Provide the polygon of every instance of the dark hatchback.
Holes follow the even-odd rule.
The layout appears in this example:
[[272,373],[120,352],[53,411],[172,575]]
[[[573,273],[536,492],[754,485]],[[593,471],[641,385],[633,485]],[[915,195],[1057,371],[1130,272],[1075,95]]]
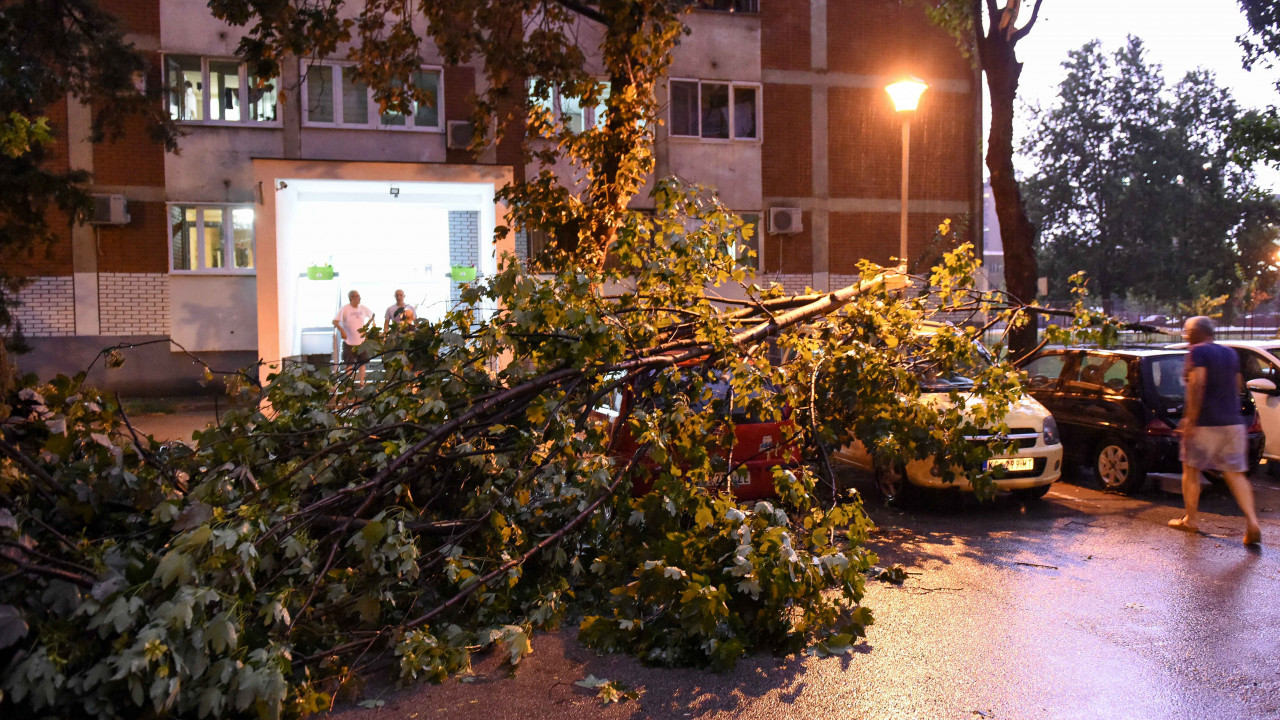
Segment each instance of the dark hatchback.
[[[1148,472],[1181,472],[1175,429],[1182,415],[1185,396],[1185,351],[1162,349],[1097,350],[1093,349],[1045,349],[1019,365],[1027,375],[1025,390],[1048,408],[1058,423],[1067,460],[1091,466],[1105,488],[1131,494],[1141,488]],[[1249,457],[1252,466],[1260,456],[1263,438],[1249,393],[1242,393],[1242,410],[1252,423],[1249,429]]]

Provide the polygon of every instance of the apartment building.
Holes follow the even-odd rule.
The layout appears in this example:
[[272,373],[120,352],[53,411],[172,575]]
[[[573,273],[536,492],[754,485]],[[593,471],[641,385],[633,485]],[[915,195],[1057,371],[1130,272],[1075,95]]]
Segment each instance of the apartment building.
[[[191,391],[203,372],[182,349],[221,369],[329,351],[334,340],[329,322],[351,288],[379,315],[399,287],[428,319],[443,312],[456,297],[458,280],[495,271],[501,253],[527,251],[523,235],[495,246],[492,232],[505,218],[493,192],[522,173],[518,149],[504,144],[473,155],[465,149],[469,103],[484,78],[479,67],[452,66],[431,57],[409,81],[434,90],[437,102],[405,114],[383,113],[340,60],[295,61],[262,89],[235,55],[241,32],[211,17],[203,0],[100,0],[117,14],[151,67],[144,81],[162,86],[168,110],[184,131],[179,154],[166,154],[136,126],[117,142],[94,146],[86,141],[91,110],[72,102],[50,112],[63,137],[55,163],[91,171],[99,205],[95,223],[70,227],[55,246],[32,256],[22,270],[34,279],[16,313],[35,352],[19,358],[20,368],[48,374],[82,370],[105,345],[135,344],[123,369],[93,371],[98,384],[137,394]],[[980,157],[981,97],[976,73],[945,33],[931,26],[917,7],[894,0],[705,0],[689,17],[690,34],[681,40],[661,96],[665,121],[656,138],[657,171],[716,187],[725,203],[759,225],[758,275],[792,290],[824,289],[850,283],[860,258],[886,263],[899,249],[901,122],[882,87],[907,74],[930,83],[912,120],[908,254],[922,254],[943,218],[981,217]],[[558,106],[584,128],[594,121],[594,110],[559,97]]]

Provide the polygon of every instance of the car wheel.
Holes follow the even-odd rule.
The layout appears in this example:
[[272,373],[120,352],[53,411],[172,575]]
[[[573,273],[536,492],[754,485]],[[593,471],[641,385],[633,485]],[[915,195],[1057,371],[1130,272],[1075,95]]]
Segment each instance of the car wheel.
[[904,466],[899,463],[877,463],[875,471],[875,482],[877,491],[885,501],[903,507],[907,507],[916,503],[919,499],[921,490],[910,482],[906,474]]
[[1051,484],[1047,484],[1028,488],[1013,490],[1012,492],[1015,498],[1024,503],[1030,503],[1037,502],[1043,498],[1051,488]]
[[1098,448],[1094,460],[1094,470],[1104,489],[1129,494],[1137,492],[1141,487],[1145,479],[1145,472],[1140,461],[1130,445],[1121,440],[1103,442]]

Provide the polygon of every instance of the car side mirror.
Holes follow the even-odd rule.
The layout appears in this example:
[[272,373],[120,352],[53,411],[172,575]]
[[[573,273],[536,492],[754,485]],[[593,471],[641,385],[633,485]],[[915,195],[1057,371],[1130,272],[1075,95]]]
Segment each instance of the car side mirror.
[[1276,396],[1280,394],[1275,383],[1269,379],[1261,378],[1256,378],[1247,382],[1247,386],[1249,390],[1261,393],[1270,396]]

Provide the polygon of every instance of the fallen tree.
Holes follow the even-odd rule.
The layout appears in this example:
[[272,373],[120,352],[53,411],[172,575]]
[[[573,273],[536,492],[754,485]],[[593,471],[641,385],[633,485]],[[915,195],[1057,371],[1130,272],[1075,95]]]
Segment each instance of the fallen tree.
[[[1014,370],[999,363],[982,372],[972,393],[983,401],[968,414],[921,401],[916,372],[968,364],[981,326],[947,326],[921,340],[920,324],[940,317],[1010,319],[970,285],[975,262],[962,248],[910,290],[899,276],[865,265],[861,283],[838,291],[788,297],[747,284],[731,248],[752,230],[701,192],[664,181],[657,186],[658,215],[629,214],[608,268],[534,276],[510,259],[499,274],[464,290],[464,301],[443,320],[370,337],[385,372],[363,386],[346,374],[287,364],[261,390],[260,405],[230,412],[191,445],[162,444],[136,433],[117,403],[71,378],[25,388],[5,405],[0,458],[0,662],[5,714],[116,717],[155,713],[182,717],[297,716],[328,707],[353,678],[387,663],[405,681],[466,672],[474,652],[499,648],[514,666],[528,650],[531,631],[579,622],[583,641],[659,664],[728,667],[746,652],[849,647],[872,619],[862,602],[865,570],[876,561],[862,546],[871,525],[857,496],[834,483],[823,452],[856,438],[889,460],[935,455],[948,474],[978,467],[992,449],[964,440],[979,427],[997,427],[1018,387]],[[748,453],[733,447],[735,417],[785,418],[808,461],[775,470],[775,501],[739,505],[729,493]],[[633,394],[632,412],[613,419],[598,410],[618,391]],[[717,298],[716,286],[743,288],[738,300]],[[634,440],[635,452],[618,452],[620,431]],[[712,392],[717,378],[733,392]]]

